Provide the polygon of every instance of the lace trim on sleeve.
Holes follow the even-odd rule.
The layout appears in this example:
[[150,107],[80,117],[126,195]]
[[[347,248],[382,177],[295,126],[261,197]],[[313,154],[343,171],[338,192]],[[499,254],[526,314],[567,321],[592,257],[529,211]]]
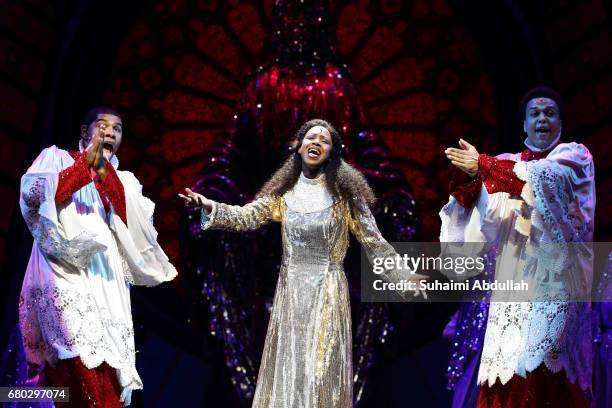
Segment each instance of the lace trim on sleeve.
[[534,207],[553,242],[581,242],[591,226],[582,219],[577,216],[577,212],[572,210],[573,198],[569,195],[565,178],[560,164],[545,160],[525,162],[526,168],[532,188],[533,200]]
[[84,231],[71,239],[67,239],[60,233],[59,226],[52,220],[41,214],[41,207],[47,204],[46,200],[49,195],[46,191],[49,187],[47,178],[41,176],[24,178],[22,189],[22,203],[24,207],[23,213],[24,219],[36,242],[44,253],[55,258],[62,259],[81,269],[86,269],[93,255],[106,249],[106,246],[94,240],[94,234]]

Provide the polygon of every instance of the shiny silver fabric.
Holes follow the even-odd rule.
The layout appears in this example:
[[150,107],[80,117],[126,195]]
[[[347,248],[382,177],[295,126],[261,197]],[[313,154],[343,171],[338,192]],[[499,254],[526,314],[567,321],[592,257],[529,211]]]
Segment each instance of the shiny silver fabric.
[[327,190],[323,176],[313,180],[301,177],[294,188],[283,197],[264,197],[242,207],[216,203],[211,214],[202,216],[202,228],[207,229],[250,230],[272,221],[282,221],[283,258],[262,358],[253,405],[257,408],[352,407],[352,375],[351,322],[348,287],[342,264],[348,247],[350,230],[364,246],[369,256],[387,256],[394,253],[393,249],[381,236],[371,213],[365,202],[352,212],[346,201],[334,201]]

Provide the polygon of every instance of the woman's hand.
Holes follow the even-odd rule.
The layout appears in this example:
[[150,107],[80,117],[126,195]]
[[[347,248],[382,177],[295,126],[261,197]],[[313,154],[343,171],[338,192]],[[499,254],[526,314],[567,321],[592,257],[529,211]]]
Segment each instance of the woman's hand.
[[459,144],[462,149],[452,148],[448,148],[445,150],[445,154],[452,164],[472,177],[473,177],[479,172],[479,166],[478,162],[479,158],[479,154],[476,148],[463,139],[460,139]]
[[[409,281],[414,283],[414,287],[418,288],[414,291],[407,291],[408,293],[412,292],[413,297],[416,297],[420,295],[426,300],[429,299],[425,290],[420,289],[420,283],[421,281],[425,281],[429,279],[429,277],[425,275],[415,273],[410,275]],[[405,299],[410,300],[406,293],[405,298]]]
[[193,207],[202,208],[209,213],[212,211],[212,204],[213,202],[202,195],[194,192],[188,188],[185,188],[186,195],[178,193],[178,195],[183,201],[185,205],[189,207]]

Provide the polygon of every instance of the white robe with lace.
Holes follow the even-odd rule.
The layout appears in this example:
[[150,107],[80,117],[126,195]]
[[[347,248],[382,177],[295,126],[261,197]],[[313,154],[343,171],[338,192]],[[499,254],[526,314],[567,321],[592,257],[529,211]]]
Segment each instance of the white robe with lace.
[[[134,284],[152,286],[172,279],[178,274],[157,242],[157,233],[152,223],[154,203],[142,195],[142,187],[132,173],[125,171],[116,171],[125,191],[127,226],[114,210],[107,214],[93,181],[76,191],[68,201],[56,207],[55,198],[59,172],[74,163],[73,158],[65,151],[53,146],[42,151],[21,180],[20,205],[23,217],[34,238],[31,255],[23,283],[19,307],[20,321],[28,362],[39,365],[46,363],[54,365],[57,360],[79,357],[85,366],[91,369],[105,362],[116,369],[119,381],[125,395],[143,387],[135,366],[135,351],[129,285]],[[115,157],[111,164],[117,169],[118,163]]]
[[520,198],[504,192],[489,194],[483,185],[477,203],[470,209],[463,208],[452,196],[440,213],[442,222],[440,242],[483,242],[484,251],[493,246],[497,248],[496,279],[526,280],[530,288],[529,301],[512,301],[507,298],[500,299],[493,292],[477,383],[493,385],[498,377],[503,385],[515,374],[524,377],[543,363],[552,373],[564,369],[571,382],[578,381],[583,390],[591,386],[591,344],[589,296],[592,279],[592,248],[589,243],[593,236],[595,199],[594,166],[590,152],[580,143],[558,144],[544,159],[526,162],[520,161],[520,154],[503,154],[497,158],[517,161],[513,172],[525,183]]

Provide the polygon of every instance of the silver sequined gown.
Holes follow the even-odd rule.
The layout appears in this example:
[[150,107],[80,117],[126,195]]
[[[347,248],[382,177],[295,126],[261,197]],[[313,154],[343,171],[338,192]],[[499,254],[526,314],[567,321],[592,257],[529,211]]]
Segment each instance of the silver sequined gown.
[[201,228],[237,231],[252,230],[272,221],[281,221],[282,227],[283,257],[259,372],[253,406],[257,408],[352,407],[352,372],[351,321],[348,286],[343,267],[343,262],[349,242],[349,230],[357,237],[369,256],[393,256],[394,250],[382,237],[371,213],[365,202],[352,212],[346,201],[334,201],[326,187],[323,175],[314,180],[301,175],[295,186],[282,197],[263,197],[242,207],[215,203],[211,215],[203,214]]

